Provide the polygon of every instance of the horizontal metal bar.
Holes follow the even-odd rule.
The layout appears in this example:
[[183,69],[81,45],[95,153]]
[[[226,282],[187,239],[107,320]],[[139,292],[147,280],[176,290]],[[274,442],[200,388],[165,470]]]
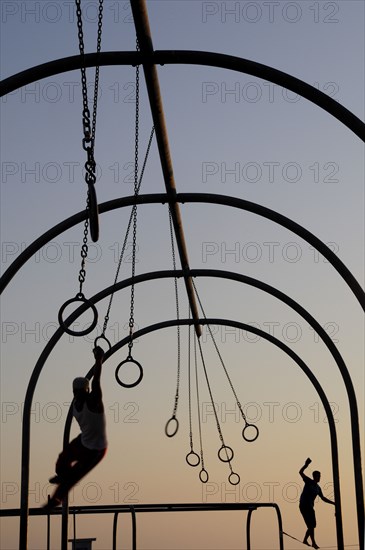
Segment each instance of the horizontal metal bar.
[[[178,504],[170,503],[168,504],[136,504],[132,507],[136,513],[159,512],[219,511],[226,511],[255,510],[262,507],[277,507],[276,503],[186,503]],[[69,506],[69,514],[80,514],[117,513],[130,513],[132,508],[128,505],[84,505],[79,506]],[[41,508],[29,508],[29,515],[37,516],[49,515],[58,515],[62,514],[62,509],[58,508],[48,511]],[[4,509],[0,510],[0,517],[16,517],[20,515],[20,508],[14,509]]]

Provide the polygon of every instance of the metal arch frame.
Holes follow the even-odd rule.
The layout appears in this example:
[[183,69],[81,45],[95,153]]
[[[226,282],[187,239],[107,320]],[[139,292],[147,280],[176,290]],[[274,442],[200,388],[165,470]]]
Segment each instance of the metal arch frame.
[[[348,110],[338,105],[334,100],[303,82],[277,70],[251,62],[251,72],[242,69],[242,61],[248,61],[219,54],[211,54],[207,52],[185,52],[189,55],[193,54],[195,64],[205,64],[249,73],[279,84],[305,97],[327,111],[353,131],[359,137],[364,140],[364,124]],[[149,94],[151,99],[150,90],[155,95],[157,81],[153,82],[152,70],[158,64],[168,63],[169,59],[158,59],[157,52],[153,52],[152,41],[149,33],[148,18],[144,0],[136,0],[132,5],[134,19],[137,33],[144,43],[143,52],[134,64],[144,64],[147,84],[149,88]],[[168,148],[161,146],[160,151],[161,163],[163,167],[167,165],[172,166],[168,157]],[[183,56],[179,56],[179,52],[172,52],[174,60],[169,62],[186,63]],[[151,102],[151,110],[154,118],[160,123],[162,119],[157,112]],[[165,139],[168,145],[167,136],[163,132],[163,124],[159,129],[163,143]],[[169,203],[174,205],[174,189],[169,198]],[[33,78],[39,67],[28,70]],[[100,66],[104,64],[100,56],[97,61]],[[81,65],[81,57],[77,56],[78,62],[78,69]],[[5,93],[3,84],[1,96]],[[198,58],[197,53],[202,56],[199,62]],[[65,60],[60,60],[61,64],[65,65]],[[217,64],[217,55],[221,62]],[[9,78],[5,81],[9,85]],[[93,65],[97,64],[95,59]],[[186,272],[184,277],[186,282]]]
[[[283,87],[303,97],[324,110],[341,122],[363,141],[365,141],[365,124],[349,110],[326,94],[303,81],[284,72],[269,66],[246,59],[221,53],[189,50],[156,50],[147,54],[125,51],[115,51],[85,54],[85,67],[105,66],[146,64],[153,65],[186,64],[207,66],[231,70],[260,78]],[[79,55],[64,58],[45,63],[20,72],[7,78],[0,82],[0,98],[26,85],[48,77],[79,69],[83,66]]]
[[[25,400],[23,418],[22,465],[21,526],[21,534],[27,527],[28,492],[29,480],[30,412],[34,390],[39,376],[46,361],[53,348],[64,333],[63,327],[59,327],[44,349],[34,369],[29,383]],[[344,368],[347,370],[342,358],[337,349],[327,334],[311,315],[289,297],[265,283],[235,273],[223,272],[228,278],[251,284],[266,291],[280,299],[295,310],[306,319],[317,332],[333,355],[340,370]],[[183,276],[182,271],[164,271],[139,275],[134,278],[134,283],[160,278]],[[334,482],[336,498],[340,507],[339,488],[338,459],[336,439],[331,439],[332,444],[332,455],[334,475]],[[96,303],[110,294],[128,286],[132,283],[132,279],[127,279],[102,291],[89,300]],[[82,305],[66,319],[65,323],[68,327],[87,309],[87,305]],[[356,486],[358,520],[361,530],[361,510],[362,496],[361,487]],[[355,448],[353,444],[355,480],[360,473],[360,484],[361,482],[361,457],[355,460]],[[105,354],[105,359],[126,343],[122,341]],[[192,270],[190,274],[193,277],[204,275],[206,270]],[[209,276],[222,276],[221,272],[207,269]],[[335,520],[340,522],[341,514],[340,509]],[[65,430],[64,443],[68,441],[67,429]],[[342,526],[338,524],[338,531],[341,537]],[[285,345],[280,342],[279,347],[286,349]],[[267,339],[271,336],[264,333],[263,337]],[[87,376],[91,377],[92,369]],[[68,420],[71,426],[71,415]],[[357,470],[360,463],[360,472]],[[67,508],[64,515],[67,517]],[[294,353],[289,349],[289,354]],[[187,321],[192,324],[192,320]],[[315,376],[310,372],[310,376]]]
[[[346,267],[329,248],[316,237],[297,224],[273,211],[246,201],[229,197],[219,197],[225,205],[234,206],[258,213],[294,231],[300,236],[312,244],[324,255],[339,272],[356,295],[361,303],[363,303],[362,297],[363,293],[361,288]],[[339,363],[337,359],[336,360],[343,376],[349,399],[351,417],[354,469],[356,484],[358,519],[359,530],[362,531],[363,519],[363,496],[361,466],[361,462],[360,441],[356,397],[353,388],[351,379],[345,366],[344,371],[341,365],[342,357]],[[53,236],[68,227],[72,221],[71,226],[79,221],[85,216],[85,211],[66,220],[48,232],[42,237],[33,243],[18,259],[19,260],[17,268],[10,277],[11,278],[26,260],[32,249],[34,253],[37,248],[40,248],[51,232]],[[217,202],[216,195],[203,195],[210,200],[206,202]],[[147,196],[147,200],[142,202],[156,202],[156,196]],[[104,203],[115,206],[121,202],[121,199]],[[187,199],[190,195],[187,193],[183,201],[179,195],[179,199],[183,202],[188,202]],[[162,202],[166,202],[163,199],[167,195],[156,195],[162,197]],[[194,194],[195,201],[202,200],[197,198]],[[26,417],[23,423],[23,428],[26,423]],[[336,348],[334,354],[338,353]],[[125,205],[126,200],[122,200]],[[141,195],[140,199],[145,198]]]
[[[334,485],[336,517],[336,526],[338,550],[344,550],[341,497],[339,479],[337,432],[332,410],[325,393],[322,387],[311,370],[299,356],[285,344],[270,334],[257,328],[238,321],[216,318],[198,319],[198,322],[202,325],[224,325],[239,328],[255,334],[275,345],[293,359],[310,380],[320,398],[325,410],[328,421],[330,434],[332,466]],[[158,330],[175,326],[188,325],[192,325],[197,321],[190,319],[186,319],[174,320],[176,319],[157,323],[146,327],[136,331],[134,337],[137,338]],[[62,550],[66,550],[67,532],[68,504],[67,499],[62,512]],[[128,344],[129,339],[126,337],[116,344],[106,353],[104,362],[109,359],[112,355],[124,346]],[[70,432],[72,420],[72,412],[70,407],[68,415],[66,419],[64,433],[64,444],[69,441]],[[247,540],[249,543],[250,518],[248,518],[247,529]],[[86,376],[91,379],[93,369],[90,369]],[[283,536],[280,530],[280,539]]]
[[[236,208],[250,212],[270,220],[289,230],[310,244],[327,259],[345,281],[357,299],[361,306],[365,311],[365,293],[352,273],[333,251],[315,235],[299,224],[276,211],[253,202],[238,198],[218,194],[200,193],[178,193],[175,197],[175,201],[183,204],[188,203],[203,203],[223,205]],[[0,282],[0,294],[3,291],[22,266],[45,244],[68,229],[85,220],[87,213],[83,210],[61,222],[46,232],[27,247],[13,262],[1,277]],[[142,204],[164,204],[169,202],[168,194],[142,194],[136,198],[132,196],[112,200],[99,204],[99,213],[105,213],[118,208]]]
[[[170,62],[201,64],[234,70],[255,75],[292,90],[316,104],[331,114],[346,125],[359,137],[365,139],[364,124],[348,110],[327,95],[302,81],[285,73],[264,65],[232,56],[207,52],[182,52],[170,51],[171,56],[167,56],[167,60],[155,58],[148,18],[147,8],[145,0],[134,0],[131,4],[136,31],[141,51],[134,53],[135,58],[133,63],[130,52],[111,52],[90,54],[91,64],[104,65],[104,59],[112,58],[107,64],[122,64],[143,65],[151,112],[154,124],[162,171],[168,197],[177,246],[182,267],[185,272],[184,279],[188,298],[194,319],[198,319],[198,310],[191,278],[186,274],[190,268],[179,206],[175,199],[176,189],[172,163],[156,64],[163,64]],[[13,76],[0,83],[0,96],[10,92],[25,84],[52,74],[56,65],[56,74],[75,68],[90,66],[88,56],[83,55],[66,58],[41,65]],[[195,330],[199,337],[201,333],[201,327],[195,322]],[[115,55],[123,57],[123,63],[116,63]]]

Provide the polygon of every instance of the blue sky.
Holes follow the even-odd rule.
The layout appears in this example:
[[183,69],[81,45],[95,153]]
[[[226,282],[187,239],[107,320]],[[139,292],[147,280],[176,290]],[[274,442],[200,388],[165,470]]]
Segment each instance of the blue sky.
[[[202,340],[223,428],[236,453],[241,482],[235,493],[229,493],[226,468],[215,459],[219,442],[206,388],[201,405],[211,485],[203,487],[184,461],[188,446],[187,334],[182,330],[182,384],[179,408],[180,430],[171,441],[164,436],[164,426],[172,411],[176,380],[176,328],[146,336],[134,345],[136,357],[146,369],[143,382],[133,390],[122,390],[114,380],[115,365],[125,357],[123,349],[105,365],[103,377],[110,445],[106,459],[75,491],[75,503],[112,502],[117,492],[121,501],[156,502],[225,502],[237,499],[279,502],[286,530],[301,538],[304,527],[297,506],[300,487],[299,468],[309,454],[322,474],[322,485],[330,498],[332,481],[328,428],[319,399],[306,378],[282,352],[242,331],[215,327],[217,342],[246,411],[261,430],[257,442],[243,446],[237,409],[205,330]],[[158,68],[177,191],[226,194],[264,205],[298,222],[330,246],[363,285],[364,278],[364,151],[362,142],[330,115],[288,91],[251,76],[206,67],[171,65]],[[190,49],[230,54],[266,64],[297,77],[330,95],[364,120],[364,4],[359,1],[244,2],[152,1],[147,4],[155,49]],[[84,208],[86,193],[82,170],[86,155],[82,148],[80,73],[76,71],[45,79],[11,94],[1,102],[1,213],[2,269],[7,269],[18,253],[52,226]],[[255,215],[217,205],[184,204],[181,210],[191,267],[236,271],[273,285],[303,305],[329,332],[347,363],[357,394],[361,419],[364,411],[364,328],[361,308],[340,276],[310,245],[285,229]],[[2,507],[19,506],[21,409],[29,376],[41,352],[57,326],[57,312],[62,304],[77,293],[82,226],[67,231],[32,258],[4,292],[1,305],[2,335],[1,386],[2,414]],[[341,489],[343,493],[345,544],[357,543],[347,396],[332,357],[304,320],[277,300],[253,288],[223,280],[206,278],[195,280],[207,316],[236,319],[268,331],[294,349],[313,370],[333,404],[340,445]],[[76,339],[64,336],[49,358],[36,390],[32,430],[30,506],[42,504],[61,443],[72,378],[89,370],[94,337],[99,334],[108,301],[99,305],[99,325],[92,335]],[[73,2],[2,1],[1,6],[1,79],[38,64],[79,53]],[[99,202],[133,194],[134,116],[134,69],[130,67],[101,68],[95,156],[98,167],[97,193]],[[214,523],[211,518],[183,518],[142,520],[140,548],[239,548],[239,522],[233,517],[219,516],[226,531],[203,535]],[[122,209],[100,217],[100,242],[91,245],[84,292],[90,297],[113,282],[130,210]],[[138,210],[137,273],[173,268],[166,206],[147,204]],[[152,281],[136,287],[135,321],[138,327],[176,317],[173,281]],[[135,50],[135,35],[128,2],[105,0],[102,50]],[[122,291],[114,298],[108,336],[113,343],[127,334],[130,292]],[[142,186],[143,194],[165,191],[156,145],[154,141]],[[319,545],[335,545],[335,526],[332,507],[317,503]],[[140,157],[144,156],[152,124],[144,80],[141,72]],[[276,548],[276,535],[271,516],[255,519],[256,548]],[[96,1],[84,2],[85,51],[94,51],[96,42]],[[111,534],[104,519],[88,527],[81,518],[78,534],[97,537],[96,550],[109,547]],[[17,547],[17,520],[6,520],[0,545],[9,550]],[[30,548],[45,548],[45,538],[35,519],[30,526]],[[183,283],[179,282],[181,316],[186,317],[188,308]],[[129,259],[123,262],[120,279],[131,276]],[[297,548],[295,541],[286,540],[286,548]],[[88,71],[88,82],[92,91],[93,71]]]

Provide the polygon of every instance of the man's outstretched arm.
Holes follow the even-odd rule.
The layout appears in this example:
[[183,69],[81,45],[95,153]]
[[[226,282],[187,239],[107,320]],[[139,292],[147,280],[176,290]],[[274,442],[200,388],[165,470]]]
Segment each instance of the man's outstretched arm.
[[329,504],[335,505],[335,502],[329,499],[323,495],[322,490],[321,490],[319,494],[319,497],[325,502]]
[[100,381],[101,379],[102,364],[104,355],[104,351],[101,347],[97,346],[93,351],[95,359],[94,369],[93,370],[92,387],[92,391],[93,395],[98,402],[99,405],[102,401],[102,393]]

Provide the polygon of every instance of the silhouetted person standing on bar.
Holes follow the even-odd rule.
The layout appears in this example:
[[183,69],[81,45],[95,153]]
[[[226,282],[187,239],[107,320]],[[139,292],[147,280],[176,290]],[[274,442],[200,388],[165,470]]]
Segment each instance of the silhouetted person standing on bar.
[[107,449],[106,426],[100,381],[104,353],[102,348],[97,346],[93,351],[95,359],[91,393],[89,389],[89,379],[82,377],[74,378],[73,385],[74,400],[72,404],[73,414],[80,427],[81,433],[65,447],[59,456],[56,465],[56,475],[48,481],[58,485],[53,495],[45,505],[44,509],[52,509],[60,504],[72,487],[101,461],[105,454]]
[[319,496],[324,502],[335,505],[335,502],[328,499],[324,496],[318,483],[320,480],[321,475],[319,471],[313,471],[313,478],[310,478],[304,474],[304,471],[312,461],[308,457],[303,467],[299,471],[300,474],[305,484],[300,498],[299,508],[307,527],[307,530],[304,538],[303,543],[309,546],[308,539],[309,537],[311,539],[313,548],[317,549],[320,547],[316,544],[314,530],[316,526],[316,518],[314,508],[314,503],[317,496]]

